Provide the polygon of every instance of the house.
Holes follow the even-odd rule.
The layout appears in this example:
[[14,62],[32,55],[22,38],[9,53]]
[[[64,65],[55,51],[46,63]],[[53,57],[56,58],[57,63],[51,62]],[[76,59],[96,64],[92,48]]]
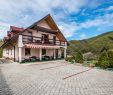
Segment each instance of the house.
[[15,61],[23,62],[22,61],[23,59],[28,58],[34,56],[38,57],[41,61],[43,57],[47,56],[51,59],[65,58],[66,56],[67,41],[61,32],[50,15],[50,14],[40,20],[36,22],[27,28],[26,29],[20,28],[13,26],[10,27],[10,31],[7,32],[7,36],[2,40],[4,40],[4,44],[1,46],[3,49],[3,57],[13,59]]

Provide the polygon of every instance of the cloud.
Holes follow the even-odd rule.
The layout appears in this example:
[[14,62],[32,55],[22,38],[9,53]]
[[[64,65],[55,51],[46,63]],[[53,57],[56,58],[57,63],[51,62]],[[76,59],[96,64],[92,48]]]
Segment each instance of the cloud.
[[[87,3],[88,2],[85,2],[89,0],[65,0],[65,2],[62,0],[43,0],[45,1],[41,0],[28,0],[30,1],[26,0],[1,0],[0,3],[0,20],[1,26],[3,26],[2,24],[3,22],[8,23],[10,23],[7,25],[11,26],[9,25],[15,25],[19,27],[26,27],[33,23],[42,17],[48,14],[49,12],[53,17],[53,18],[55,17],[56,22],[60,22],[58,21],[62,18],[66,18],[64,17],[69,14],[75,12],[73,13],[78,13],[84,5],[85,7]],[[1,31],[4,31],[8,29],[9,28],[3,29],[6,27],[2,28],[1,27]],[[60,10],[56,13],[57,12],[52,9],[58,9]],[[69,29],[68,25],[64,24],[63,26],[66,27],[66,28],[68,27]],[[71,36],[72,32],[70,31],[74,31],[74,29],[72,29],[69,31],[71,32],[70,36]],[[65,29],[63,28],[63,30],[67,30]],[[62,25],[59,26],[63,27],[62,26]]]
[[62,32],[63,32],[64,36],[68,38],[73,36],[76,32],[78,29],[78,27],[76,23],[74,22],[66,24],[67,23],[62,22],[61,21],[59,26],[58,24],[58,26]]
[[104,25],[106,26],[107,25],[111,25],[112,23],[110,22],[113,22],[113,13],[109,14],[105,14],[104,16],[99,16],[92,20],[87,20],[87,21],[82,23],[78,26],[80,26],[80,28],[84,28],[97,27]]
[[[111,26],[113,25],[113,21],[112,17],[113,19],[113,14],[106,14],[103,16],[99,16],[92,20],[88,20],[84,22],[80,23],[74,22],[67,23],[61,22],[59,26],[59,27],[65,36],[66,37],[68,38],[71,37],[76,33],[78,32],[76,31],[82,30],[80,31],[84,31],[84,29],[89,29],[87,28],[95,27],[99,28],[100,31],[100,28],[98,27],[104,27],[102,26],[106,27]],[[81,34],[80,37],[82,39],[86,38],[86,35],[85,34]],[[98,29],[97,30],[98,32]]]
[[6,23],[0,23],[0,38],[4,38],[2,37],[6,36],[7,32],[8,29],[9,31],[9,27],[10,25]]
[[[88,0],[53,0],[28,0],[1,0],[0,3],[0,24],[1,26],[0,31],[5,31],[7,30],[10,25],[15,25],[21,27],[27,27],[33,23],[49,13],[50,13],[55,20],[59,27],[62,31],[64,35],[68,38],[73,36],[78,30],[82,30],[84,28],[97,27],[103,25],[109,24],[110,21],[113,21],[111,18],[112,18],[111,14],[107,16],[107,15],[99,17],[93,17],[96,19],[90,19],[81,23],[76,22],[74,21],[70,22],[66,22],[62,20],[61,22],[62,17],[63,19],[67,17],[71,14],[78,14],[82,9],[87,8],[85,9],[90,8],[91,9],[95,8],[100,5],[100,1],[99,3],[98,0],[92,0],[94,1]],[[3,38],[4,34],[3,32],[1,32],[0,38]],[[108,9],[112,9],[112,6],[111,8]],[[6,24],[5,26],[3,25]],[[109,17],[110,15],[110,19]],[[4,33],[6,34],[6,32]]]
[[86,34],[81,34],[80,37],[80,39],[86,39],[87,38]]
[[95,12],[102,13],[107,13],[111,11],[113,11],[113,6],[109,6],[109,7],[102,8],[95,10]]
[[109,6],[111,7],[106,8],[106,11],[112,11],[113,10],[113,6]]
[[66,13],[77,12],[81,9],[80,8],[86,5],[86,1],[88,0],[83,1],[85,0],[76,0],[76,3],[75,0],[65,0],[65,2],[62,0],[52,0],[54,1],[48,0],[34,0],[30,1],[26,0],[1,0],[0,3],[0,12],[1,18],[8,20],[13,20],[13,21],[17,19],[17,18],[21,18],[22,15],[30,14],[28,15],[31,16],[31,12],[39,17],[37,17],[37,18],[48,13],[53,13],[52,11],[54,10],[51,10],[55,8],[59,8],[65,11],[62,12]]

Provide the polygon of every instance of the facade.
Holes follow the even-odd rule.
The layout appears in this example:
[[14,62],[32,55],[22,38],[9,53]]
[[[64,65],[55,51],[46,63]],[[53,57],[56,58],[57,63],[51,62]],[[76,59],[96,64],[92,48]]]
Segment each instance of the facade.
[[65,58],[66,56],[67,41],[59,29],[50,15],[48,15],[46,16],[40,20],[36,22],[27,28],[25,29],[12,26],[10,27],[10,31],[8,32],[7,37],[4,37],[4,44],[2,45],[3,51],[3,57],[13,59],[15,61],[23,62],[22,61],[23,59],[27,59],[33,56],[35,56],[40,59],[41,61],[44,56],[49,57],[51,59]]

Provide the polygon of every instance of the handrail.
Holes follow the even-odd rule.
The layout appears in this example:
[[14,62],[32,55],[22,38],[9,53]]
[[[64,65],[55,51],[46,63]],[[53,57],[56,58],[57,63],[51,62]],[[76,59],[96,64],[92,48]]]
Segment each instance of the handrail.
[[31,37],[38,38],[42,38],[40,37],[35,36],[25,35],[21,35],[24,36]]
[[[26,35],[21,35],[24,36],[36,38],[42,38],[40,37],[34,36]],[[50,39],[48,40],[52,40],[54,39]],[[59,41],[61,40],[57,40],[55,41]],[[63,42],[65,41],[60,41]]]
[[64,41],[56,40],[55,43],[53,39],[48,39],[48,41],[43,42],[42,39],[42,37],[33,36],[27,35],[22,35],[23,37],[23,42],[26,43],[34,43],[43,44],[47,44],[56,45],[65,46],[65,42]]

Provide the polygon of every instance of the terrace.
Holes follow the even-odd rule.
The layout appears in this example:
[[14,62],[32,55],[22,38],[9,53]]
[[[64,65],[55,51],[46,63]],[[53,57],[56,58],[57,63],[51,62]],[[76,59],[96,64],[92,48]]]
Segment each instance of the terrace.
[[45,44],[48,45],[52,45],[61,46],[65,46],[65,42],[59,40],[49,39],[48,37],[46,38],[34,36],[24,35],[22,35],[23,37],[22,36],[23,40],[24,45],[25,44],[32,43],[41,45]]

